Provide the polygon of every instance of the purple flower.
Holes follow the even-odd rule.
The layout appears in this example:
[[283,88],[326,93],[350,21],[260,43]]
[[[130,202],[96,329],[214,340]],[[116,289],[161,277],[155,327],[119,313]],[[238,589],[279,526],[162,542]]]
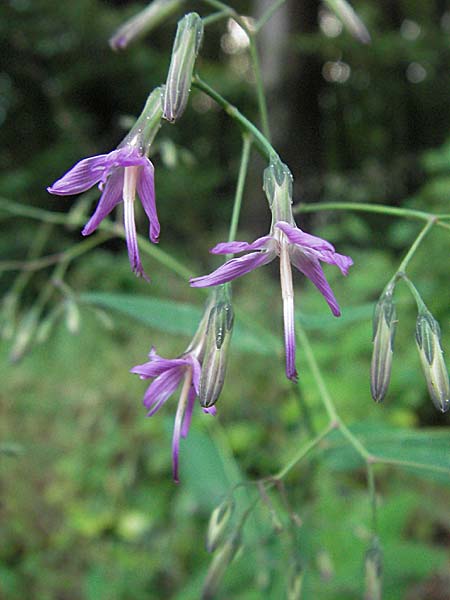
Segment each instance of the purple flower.
[[208,275],[191,279],[190,283],[192,287],[207,287],[226,283],[280,257],[280,276],[283,304],[285,349],[286,355],[286,374],[289,379],[296,381],[297,377],[295,362],[294,298],[291,264],[310,279],[322,294],[336,317],[340,315],[339,305],[324,275],[320,261],[336,265],[345,276],[353,262],[351,258],[337,253],[332,245],[327,241],[304,232],[296,226],[292,215],[291,202],[292,178],[286,166],[278,162],[271,165],[265,172],[265,189],[273,215],[272,227],[269,235],[259,238],[251,243],[237,241],[218,244],[209,251],[214,254],[231,254],[245,252],[250,252],[238,258],[233,258]]
[[[148,411],[147,416],[152,417],[175,391],[182,381],[182,385],[175,418],[172,446],[173,474],[175,482],[179,482],[178,472],[180,439],[187,436],[191,421],[194,404],[199,392],[201,369],[200,356],[201,346],[192,344],[190,348],[179,357],[174,359],[166,359],[159,356],[153,348],[149,355],[150,361],[132,368],[131,372],[139,375],[141,379],[153,379],[145,394],[143,402]],[[217,410],[213,407],[203,408],[203,412],[215,415]]]
[[95,212],[82,230],[82,234],[86,236],[94,232],[105,217],[123,200],[124,204],[124,224],[129,258],[131,267],[134,273],[146,277],[140,259],[137,241],[134,213],[134,204],[136,189],[150,223],[150,240],[157,244],[159,236],[160,228],[156,210],[154,184],[154,168],[149,159],[141,154],[138,148],[131,145],[126,145],[109,153],[86,158],[80,161],[61,178],[48,188],[48,192],[58,195],[69,195],[81,193],[97,184],[102,193]]

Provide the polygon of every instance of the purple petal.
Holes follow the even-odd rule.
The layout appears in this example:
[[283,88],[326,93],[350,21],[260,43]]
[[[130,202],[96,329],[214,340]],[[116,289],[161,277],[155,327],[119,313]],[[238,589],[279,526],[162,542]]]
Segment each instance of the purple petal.
[[207,287],[217,285],[228,282],[249,272],[273,260],[275,253],[274,251],[259,251],[238,258],[234,258],[228,261],[210,274],[205,276],[190,279],[190,285],[193,287]]
[[336,253],[336,252],[321,251],[320,253],[317,253],[317,257],[321,260],[329,264],[337,266],[341,271],[343,275],[347,275],[349,268],[353,265],[353,261],[350,257]]
[[132,270],[137,276],[141,276],[148,281],[150,281],[144,270],[141,262],[137,240],[134,212],[134,202],[130,201],[124,201],[124,224],[129,261]]
[[265,248],[269,242],[273,240],[273,236],[265,236],[258,239],[251,243],[237,241],[229,242],[223,242],[218,244],[210,250],[210,253],[215,254],[232,254],[241,252],[246,251],[257,250]]
[[290,254],[292,264],[307,277],[309,278],[322,294],[330,307],[332,313],[336,316],[340,316],[340,310],[336,299],[326,279],[319,261],[315,256],[311,256],[304,253],[296,247],[291,249]]
[[150,417],[153,416],[174,392],[177,388],[185,371],[181,369],[170,369],[155,379],[151,384],[147,390],[144,397],[143,404],[149,411],[146,416]]
[[108,180],[96,208],[95,212],[82,230],[82,236],[90,235],[97,228],[100,223],[114,208],[122,199],[123,181],[123,169],[117,168]]
[[293,296],[289,296],[283,299],[284,336],[286,360],[286,374],[289,379],[297,383],[298,377],[295,365],[296,346],[294,316],[294,300]]
[[311,235],[302,231],[302,230],[283,221],[279,221],[274,225],[283,232],[291,243],[307,248],[323,251],[334,252],[334,247],[327,241],[319,237]]
[[51,186],[47,188],[48,193],[59,195],[68,195],[77,194],[85,191],[97,183],[106,179],[105,175],[105,171],[109,170],[109,154],[103,154],[83,159],[74,165],[63,177],[58,180]]
[[201,373],[201,367],[199,362],[195,357],[191,356],[189,356],[192,369],[192,384],[195,391],[198,396],[199,390],[200,381]]
[[141,365],[137,365],[130,370],[131,373],[138,374],[143,379],[154,378],[171,369],[181,367],[192,363],[186,358],[166,359],[159,356],[152,350],[150,356],[151,360]]
[[191,386],[189,392],[187,404],[181,429],[181,437],[185,438],[188,434],[192,418],[193,408],[194,408],[195,400],[197,396],[195,389]]
[[208,407],[202,407],[203,412],[206,414],[210,414],[210,415],[214,416],[217,414],[217,410],[216,406],[212,406]]
[[[179,481],[178,473],[179,461],[179,450],[181,433],[186,407],[192,386],[190,386],[189,393],[183,393],[183,390],[182,390],[177,409],[175,420],[172,443],[173,478],[177,484]],[[184,376],[188,377],[191,375],[187,374]]]
[[146,164],[141,168],[137,183],[137,191],[140,199],[150,223],[149,235],[152,242],[157,243],[159,238],[160,230],[160,226],[157,214],[155,199],[154,178],[154,169],[152,163],[146,158]]

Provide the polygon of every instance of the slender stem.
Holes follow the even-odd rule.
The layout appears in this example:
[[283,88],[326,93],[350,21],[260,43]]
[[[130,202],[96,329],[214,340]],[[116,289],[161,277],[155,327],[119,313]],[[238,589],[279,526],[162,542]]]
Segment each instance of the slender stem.
[[228,10],[221,10],[219,11],[211,14],[206,17],[202,18],[203,24],[205,27],[210,25],[221,20],[230,16],[230,11]]
[[401,276],[403,280],[406,283],[410,290],[416,302],[419,312],[423,311],[427,311],[426,306],[421,297],[420,294],[417,289],[412,282],[406,275],[404,272]]
[[413,243],[397,269],[397,274],[405,272],[408,265],[410,261],[413,257],[424,238],[433,226],[435,223],[435,219],[431,218],[419,234],[416,239]]
[[256,36],[250,32],[249,37],[250,46],[249,47],[250,53],[256,85],[257,97],[262,130],[265,137],[269,140],[271,139],[268,115],[267,104],[265,95],[263,79],[261,71],[259,57],[256,42]]
[[372,456],[366,448],[352,432],[348,428],[343,422],[339,416],[338,419],[338,427],[342,434],[354,448],[359,455],[367,462],[372,461]]
[[372,530],[375,535],[377,535],[378,531],[377,504],[376,493],[375,478],[374,473],[373,462],[367,461],[366,467],[367,469],[367,482],[370,500],[371,504],[372,522]]
[[[249,135],[244,133],[243,136],[243,144],[240,167],[234,201],[232,216],[230,224],[228,240],[230,242],[236,239],[236,235],[237,231],[241,208],[244,188],[247,174],[252,141],[252,139]],[[230,259],[233,255],[227,255],[226,260]]]
[[428,221],[433,218],[438,226],[450,228],[448,224],[442,223],[441,220],[449,218],[447,214],[435,214],[417,210],[404,208],[395,207],[379,204],[344,202],[323,202],[325,203],[304,204],[300,203],[294,206],[293,211],[295,214],[300,213],[304,213],[324,211],[345,210],[393,215],[401,217]]
[[411,468],[450,475],[450,468],[441,466],[404,460],[400,459],[380,457],[375,455],[376,456],[372,456],[372,464],[383,464],[395,466]]
[[331,423],[315,437],[309,441],[303,446],[297,452],[289,461],[272,479],[277,480],[284,478],[287,473],[324,439],[328,436],[331,431],[335,428],[335,423]]
[[225,111],[233,119],[246,131],[253,137],[256,145],[259,150],[265,158],[270,161],[273,156],[278,157],[277,153],[269,141],[254,124],[245,117],[235,106],[230,103],[212,88],[197,75],[195,75],[192,82],[193,86],[201,90],[217,102]]
[[276,0],[263,14],[259,19],[255,27],[255,32],[259,32],[265,25],[286,0]]
[[339,418],[335,407],[327,388],[317,363],[307,336],[303,328],[297,327],[297,333],[301,343],[301,345],[306,355],[306,358],[318,387],[322,401],[331,421],[335,423]]

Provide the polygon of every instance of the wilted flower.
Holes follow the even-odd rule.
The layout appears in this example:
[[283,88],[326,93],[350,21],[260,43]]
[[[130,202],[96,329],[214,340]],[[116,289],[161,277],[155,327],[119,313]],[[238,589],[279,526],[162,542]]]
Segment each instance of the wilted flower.
[[120,50],[125,48],[133,41],[141,37],[167,19],[179,9],[184,0],[153,0],[148,6],[125,22],[116,32],[111,38],[109,42],[111,47],[115,50]]
[[190,91],[193,71],[195,62],[201,43],[203,36],[203,21],[197,13],[189,13],[179,21],[171,58],[163,101],[163,117],[169,121],[174,122],[181,117],[186,107]]
[[192,287],[208,287],[228,282],[272,261],[278,256],[280,260],[280,275],[283,304],[287,378],[295,381],[297,377],[295,361],[294,299],[291,264],[312,281],[323,295],[335,317],[340,315],[339,306],[323,272],[320,261],[336,265],[345,276],[353,262],[351,258],[337,253],[332,245],[327,241],[304,232],[296,226],[292,213],[292,177],[287,167],[278,160],[272,163],[264,172],[264,187],[272,213],[272,226],[269,234],[250,243],[237,241],[220,243],[209,251],[214,254],[225,254],[251,251],[240,258],[233,258],[208,275],[191,279],[190,283]]
[[446,412],[450,406],[450,389],[448,372],[445,364],[441,342],[441,336],[439,324],[430,312],[423,306],[419,311],[419,313],[416,324],[416,340],[423,370],[430,395],[436,408],[442,412]]
[[392,298],[394,286],[390,285],[383,293],[378,302],[375,308],[373,324],[373,340],[374,344],[371,367],[371,391],[373,399],[377,402],[381,402],[386,395],[390,379],[391,373],[392,360],[394,340],[397,323],[395,305]]
[[162,88],[157,88],[150,95],[142,113],[130,132],[116,150],[109,153],[86,158],[76,164],[60,179],[47,189],[51,194],[62,195],[79,194],[97,184],[102,193],[95,212],[82,230],[82,235],[88,235],[94,232],[104,218],[123,200],[124,204],[124,224],[130,265],[134,273],[145,276],[139,255],[134,214],[134,200],[137,192],[150,223],[150,238],[152,242],[158,243],[160,228],[156,210],[154,183],[154,168],[147,156],[152,142],[160,126]]
[[221,392],[224,382],[228,356],[228,349],[231,338],[234,316],[230,295],[230,286],[224,285],[216,288],[216,297],[215,302],[210,310],[206,332],[205,350],[200,380],[199,393],[200,404],[205,407],[210,407],[215,404]]

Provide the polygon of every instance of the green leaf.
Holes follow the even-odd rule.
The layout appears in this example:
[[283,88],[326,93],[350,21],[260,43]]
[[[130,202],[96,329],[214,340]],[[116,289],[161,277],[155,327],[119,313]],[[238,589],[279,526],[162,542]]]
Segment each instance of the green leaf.
[[[117,311],[128,316],[157,330],[176,335],[184,335],[189,337],[194,334],[202,315],[202,308],[189,304],[177,302],[170,299],[152,298],[146,296],[93,292],[80,295],[80,300],[87,304],[91,304]],[[232,342],[235,349],[245,352],[250,352],[268,356],[280,352],[281,341],[278,337],[258,325],[242,320],[236,324]]]

